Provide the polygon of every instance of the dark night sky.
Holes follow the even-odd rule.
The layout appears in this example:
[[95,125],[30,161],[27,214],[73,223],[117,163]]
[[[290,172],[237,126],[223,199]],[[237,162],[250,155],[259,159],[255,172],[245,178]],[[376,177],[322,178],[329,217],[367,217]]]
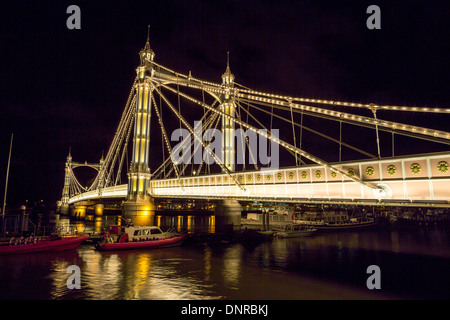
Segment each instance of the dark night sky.
[[[227,50],[231,52],[231,68],[238,82],[254,89],[297,96],[357,102],[412,106],[449,107],[449,5],[447,0],[439,1],[220,1],[8,1],[2,1],[0,10],[1,58],[0,103],[0,191],[3,196],[10,135],[15,133],[7,203],[15,204],[27,199],[54,202],[60,198],[63,184],[65,158],[71,146],[74,161],[98,161],[102,152],[108,149],[128,95],[138,63],[138,53],[145,43],[147,24],[151,25],[150,41],[158,62],[186,75],[190,69],[197,78],[218,82],[225,68]],[[421,125],[448,131],[448,117],[419,115],[408,118],[402,114],[396,114],[393,119],[414,122]],[[81,30],[67,30],[66,25],[66,7],[76,3],[81,9]],[[366,9],[372,3],[381,7],[381,30],[367,30],[366,25]],[[418,151],[413,144],[408,152],[414,153]]]

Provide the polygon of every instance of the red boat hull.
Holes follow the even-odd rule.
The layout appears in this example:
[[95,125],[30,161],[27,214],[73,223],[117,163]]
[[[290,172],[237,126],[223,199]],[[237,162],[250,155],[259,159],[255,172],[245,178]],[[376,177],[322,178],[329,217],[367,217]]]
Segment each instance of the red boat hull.
[[78,247],[81,243],[90,237],[87,235],[79,235],[75,236],[69,236],[58,239],[53,240],[48,238],[39,241],[35,243],[12,245],[0,246],[0,254],[19,254],[39,252],[58,251],[74,249]]
[[182,235],[162,240],[144,241],[136,242],[114,243],[109,243],[101,244],[97,249],[107,251],[116,250],[144,249],[160,248],[165,247],[176,246],[181,245],[184,240],[188,237],[188,234],[184,234]]

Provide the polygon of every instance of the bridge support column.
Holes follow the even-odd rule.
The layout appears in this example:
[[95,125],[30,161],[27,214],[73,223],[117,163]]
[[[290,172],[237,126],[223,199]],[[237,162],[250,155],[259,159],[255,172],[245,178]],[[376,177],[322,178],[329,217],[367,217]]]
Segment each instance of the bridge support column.
[[146,226],[155,224],[155,208],[156,210],[153,197],[145,200],[129,200],[124,203],[122,209],[122,217],[125,219],[129,219],[133,225],[138,226]]
[[70,208],[69,204],[61,204],[60,208],[59,206],[59,211],[58,213],[64,216],[68,216],[70,213]]
[[215,211],[215,231],[219,233],[226,232],[230,232],[240,230],[241,224],[241,214],[242,208],[237,200],[224,200],[217,204]]
[[80,220],[84,220],[84,219],[86,215],[87,207],[86,205],[75,205],[72,211],[72,215],[75,219]]
[[94,207],[94,215],[97,216],[103,216],[104,206],[103,204],[96,204]]

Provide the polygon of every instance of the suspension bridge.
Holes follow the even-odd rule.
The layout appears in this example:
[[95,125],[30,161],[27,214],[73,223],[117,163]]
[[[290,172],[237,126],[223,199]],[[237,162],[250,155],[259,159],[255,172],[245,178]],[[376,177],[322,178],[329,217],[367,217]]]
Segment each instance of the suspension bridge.
[[[447,147],[450,143],[450,132],[418,125],[383,119],[383,115],[391,113],[389,119],[399,119],[408,114],[450,116],[450,109],[408,106],[383,105],[296,97],[253,90],[236,82],[228,61],[220,84],[175,71],[156,62],[148,37],[145,46],[139,53],[140,61],[132,87],[108,152],[96,163],[74,163],[70,154],[67,158],[61,207],[92,201],[115,200],[124,202],[124,210],[132,215],[154,209],[151,205],[154,198],[181,199],[204,199],[226,201],[276,201],[288,203],[318,203],[364,205],[439,207],[450,207],[450,151],[398,155],[394,154],[394,137],[406,137],[414,150],[414,140]],[[86,166],[96,170],[96,178],[87,186],[78,181],[75,168]],[[381,154],[382,142],[388,136],[393,152],[387,156]],[[221,139],[208,139],[208,132],[218,128],[220,123]],[[174,143],[173,134],[177,129],[188,134]],[[343,125],[353,138],[352,143],[343,139]],[[262,148],[268,156],[264,161],[257,161]],[[352,159],[343,160],[344,150],[351,152]],[[329,129],[333,124],[339,131],[335,135]],[[358,138],[368,146],[367,150],[360,146]],[[259,148],[259,154],[251,148],[256,142]],[[326,159],[331,150],[335,150],[332,159]],[[161,142],[159,147],[154,146],[157,140]]]

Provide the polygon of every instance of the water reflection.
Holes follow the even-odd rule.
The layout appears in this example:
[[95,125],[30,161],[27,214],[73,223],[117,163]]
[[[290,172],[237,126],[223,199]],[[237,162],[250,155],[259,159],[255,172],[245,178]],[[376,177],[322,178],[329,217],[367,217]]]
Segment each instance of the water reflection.
[[[82,289],[86,299],[192,299],[200,297],[204,299],[217,297],[208,295],[208,289],[213,284],[204,284],[209,282],[209,273],[211,269],[210,260],[211,254],[206,253],[203,259],[184,257],[182,248],[169,248],[162,250],[147,251],[141,250],[125,252],[109,253],[94,251],[91,246],[85,246],[79,249],[82,262]],[[205,277],[194,277],[199,272],[190,270],[197,267],[198,262],[203,260],[203,270]],[[68,290],[63,288],[62,292],[56,290],[55,294],[59,294],[61,299],[67,298]],[[54,269],[51,271],[60,273],[61,269]]]
[[52,288],[50,292],[50,299],[58,299],[62,295],[63,295],[65,290],[64,287],[68,278],[68,274],[66,273],[67,269],[70,265],[68,261],[60,260],[56,260],[51,263],[50,270],[52,270],[49,277],[52,283],[51,284]]
[[391,235],[391,250],[394,252],[400,252],[400,245],[399,236],[398,232],[392,232]]
[[[171,215],[159,214],[151,217],[139,217],[139,221],[135,220],[134,222],[144,223],[147,225],[156,225],[165,230],[172,228],[179,232],[200,233],[215,233],[215,216],[206,214],[198,215]],[[84,220],[79,220],[71,221],[69,217],[57,215],[52,221],[52,224],[64,230],[68,230],[69,226],[74,227],[79,232],[84,232],[90,234],[99,234],[104,230],[108,229],[110,225],[122,225],[122,216],[102,216],[86,215]]]
[[[431,229],[418,231],[396,230],[325,233],[306,238],[276,239],[251,246],[236,243],[230,244],[196,244],[166,249],[107,252],[95,251],[93,245],[82,245],[78,249],[66,252],[33,254],[17,256],[0,256],[0,299],[196,299],[366,299],[406,297],[449,298],[445,282],[450,264],[450,239],[448,230]],[[172,227],[193,232],[200,230],[213,230],[213,217],[188,215],[170,216],[155,216],[155,223],[164,228]],[[369,292],[365,286],[367,265],[378,264],[383,272],[381,292]],[[81,272],[81,290],[69,290],[65,284],[69,276],[66,271],[69,265],[79,265]],[[106,223],[117,223],[116,219],[95,217],[91,220],[77,223],[77,228],[91,228],[96,231]],[[68,219],[59,219],[60,225],[68,225]]]
[[223,255],[223,263],[222,276],[226,286],[232,289],[238,289],[241,265],[241,258],[242,246],[233,246],[235,247],[228,248]]
[[211,266],[211,262],[212,252],[210,248],[206,246],[204,252],[203,260],[204,262],[204,280],[206,281],[210,281]]

